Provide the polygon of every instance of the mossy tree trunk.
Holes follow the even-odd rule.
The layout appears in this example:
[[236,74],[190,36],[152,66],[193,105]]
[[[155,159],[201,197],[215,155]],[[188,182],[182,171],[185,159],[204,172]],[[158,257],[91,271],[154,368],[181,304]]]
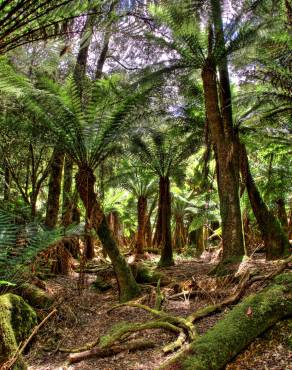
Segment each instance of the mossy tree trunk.
[[61,188],[62,174],[64,158],[64,154],[62,150],[55,148],[53,154],[50,177],[49,182],[49,187],[47,205],[45,224],[49,229],[53,229],[57,225],[60,199]]
[[159,200],[158,211],[161,215],[157,217],[161,219],[161,257],[159,263],[160,266],[170,266],[174,264],[173,255],[172,245],[171,230],[171,204],[170,185],[170,181],[168,176],[162,177],[161,175],[159,183]]
[[118,247],[109,228],[106,218],[97,199],[97,196],[94,190],[94,187],[96,180],[92,169],[86,166],[80,167],[76,177],[76,184],[79,194],[87,213],[87,217],[98,236],[106,252],[111,260],[118,282],[120,293],[120,301],[126,301],[132,299],[140,294],[140,290],[134,278],[130,268],[125,259],[120,252]]
[[281,257],[288,253],[290,247],[288,237],[278,220],[268,208],[261,196],[258,190],[251,173],[247,154],[245,146],[243,143],[238,143],[240,152],[241,174],[247,190],[250,202],[260,230],[265,246],[267,259],[276,259]]
[[[32,328],[37,324],[37,316],[33,309],[20,297],[13,294],[9,293],[0,296],[0,369],[2,365],[14,355],[17,351],[19,344],[25,340],[29,335]],[[26,369],[27,367],[21,355],[12,368],[14,370],[19,370]]]
[[221,369],[256,338],[277,322],[291,315],[292,309],[292,283],[291,274],[282,274],[277,277],[272,285],[260,293],[253,294],[244,299],[243,302],[237,305],[221,320],[211,329],[205,334],[193,341],[187,350],[182,352],[160,368],[167,370],[217,370]]
[[144,253],[145,241],[145,236],[147,212],[147,198],[144,196],[140,196],[138,197],[137,208],[138,228],[137,233],[136,250],[136,254],[142,254]]

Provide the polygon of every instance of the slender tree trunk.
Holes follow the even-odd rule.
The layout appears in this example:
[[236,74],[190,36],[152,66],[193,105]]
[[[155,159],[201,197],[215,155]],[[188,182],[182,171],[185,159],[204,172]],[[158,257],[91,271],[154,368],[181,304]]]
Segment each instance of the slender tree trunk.
[[292,238],[292,210],[291,208],[289,212],[288,223],[288,239],[291,240]]
[[4,197],[4,201],[6,201],[6,202],[10,200],[10,185],[11,179],[9,167],[6,161],[6,159],[4,159],[4,188],[3,192]]
[[120,221],[119,215],[117,211],[113,211],[109,213],[107,217],[107,221],[110,229],[111,230],[116,243],[119,245],[117,246],[122,246],[123,244],[123,234],[122,225]]
[[218,188],[220,203],[220,211],[222,223],[223,258],[223,262],[233,261],[235,259],[240,259],[245,253],[242,225],[239,194],[239,183],[238,174],[236,170],[235,160],[234,145],[227,133],[224,124],[223,119],[220,112],[216,76],[216,66],[212,59],[208,58],[205,63],[202,73],[206,112],[215,154]]
[[66,154],[64,167],[63,182],[63,190],[62,211],[62,223],[65,227],[69,226],[72,222],[73,201],[72,196],[72,190],[73,168],[73,162],[70,157],[69,158]]
[[175,219],[175,226],[173,238],[174,249],[179,253],[181,253],[186,244],[186,232],[184,224],[183,217],[179,216],[176,216]]
[[250,171],[245,145],[239,142],[241,170],[242,177],[248,192],[250,202],[264,241],[267,259],[276,259],[281,257],[288,253],[290,247],[288,238],[286,234],[283,230],[280,223],[274,215],[269,210],[262,198],[257,188]]
[[136,250],[136,254],[142,254],[144,253],[145,241],[145,232],[146,224],[147,204],[147,198],[143,196],[139,196],[137,204],[138,227],[137,233]]
[[277,206],[277,215],[280,222],[285,232],[288,233],[288,218],[287,213],[285,207],[285,203],[283,198],[279,198],[276,202]]
[[151,221],[149,215],[147,215],[147,219],[145,229],[145,244],[147,248],[151,248],[152,246],[152,232]]
[[172,245],[171,230],[171,204],[170,187],[170,183],[169,179],[166,175],[165,177],[160,177],[159,188],[159,210],[161,213],[161,229],[162,233],[161,248],[161,257],[159,263],[160,266],[170,266],[174,264],[173,255]]
[[110,230],[105,216],[101,208],[94,190],[94,186],[96,179],[92,170],[88,167],[81,167],[76,176],[76,184],[79,194],[87,213],[87,217],[98,236],[113,265],[114,270],[117,278],[120,294],[120,301],[126,301],[132,299],[140,294],[140,290],[126,261],[120,252]]
[[63,169],[64,155],[63,151],[59,150],[60,149],[55,148],[53,154],[52,162],[51,171],[49,182],[49,186],[46,215],[45,224],[50,230],[57,226],[59,207],[59,200],[61,191],[62,169]]

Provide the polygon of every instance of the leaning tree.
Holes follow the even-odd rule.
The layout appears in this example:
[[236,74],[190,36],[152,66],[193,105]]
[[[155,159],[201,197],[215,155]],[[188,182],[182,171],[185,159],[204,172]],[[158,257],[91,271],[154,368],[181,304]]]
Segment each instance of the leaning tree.
[[86,106],[82,106],[78,89],[73,79],[69,79],[65,85],[62,86],[43,78],[38,90],[32,90],[32,96],[28,98],[27,104],[39,117],[43,124],[52,134],[59,146],[62,146],[63,150],[79,167],[75,178],[77,190],[86,210],[87,218],[90,225],[96,232],[112,262],[117,278],[120,291],[120,300],[125,301],[139,295],[139,288],[125,259],[121,254],[108,226],[106,218],[95,190],[96,178],[94,172],[103,160],[116,151],[116,143],[124,132],[129,114],[137,104],[145,101],[145,97],[149,95],[149,91],[152,87],[145,85],[139,88],[128,86],[127,93],[119,87],[119,79],[116,75],[111,78],[95,82],[87,93],[88,99]]

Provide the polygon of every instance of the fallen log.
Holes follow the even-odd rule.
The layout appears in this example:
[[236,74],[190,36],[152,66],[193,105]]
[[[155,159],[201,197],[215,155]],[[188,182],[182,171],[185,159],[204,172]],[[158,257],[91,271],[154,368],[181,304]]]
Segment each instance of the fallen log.
[[94,348],[90,350],[78,353],[70,354],[68,358],[68,361],[70,364],[75,363],[94,357],[107,357],[115,355],[123,351],[131,351],[142,350],[155,347],[155,343],[151,341],[140,340],[136,340],[125,344],[114,345],[114,346],[107,348]]
[[218,370],[222,368],[233,358],[256,338],[277,322],[287,317],[292,316],[292,274],[288,273],[277,276],[274,280],[272,284],[259,293],[251,295],[244,299],[241,303],[237,305],[221,320],[211,329],[205,334],[191,342],[187,349],[181,352],[168,362],[161,367],[161,369],[168,370]]

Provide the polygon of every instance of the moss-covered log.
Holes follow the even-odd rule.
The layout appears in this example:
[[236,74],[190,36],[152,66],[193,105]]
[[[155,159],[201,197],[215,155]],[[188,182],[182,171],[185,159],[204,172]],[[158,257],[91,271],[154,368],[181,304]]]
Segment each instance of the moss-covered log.
[[169,362],[162,366],[162,369],[172,370],[176,369],[193,370],[218,370],[222,368],[234,357],[255,339],[278,321],[292,315],[292,274],[283,274],[276,277],[274,283],[260,293],[252,295],[244,299],[241,303],[237,305],[221,320],[210,330],[204,335],[193,341],[187,350],[181,353]]
[[[5,368],[4,363],[13,356],[16,352],[20,343],[28,337],[32,328],[36,325],[37,319],[36,313],[34,311],[22,298],[13,294],[10,293],[0,296],[0,369]],[[20,356],[16,363],[13,366],[13,370],[18,370],[27,369],[24,361]]]
[[45,290],[41,289],[34,285],[29,283],[24,283],[17,287],[15,291],[15,292],[25,299],[32,307],[37,308],[47,309],[52,306],[53,302],[54,304],[54,299],[52,295],[51,295],[47,292]]

